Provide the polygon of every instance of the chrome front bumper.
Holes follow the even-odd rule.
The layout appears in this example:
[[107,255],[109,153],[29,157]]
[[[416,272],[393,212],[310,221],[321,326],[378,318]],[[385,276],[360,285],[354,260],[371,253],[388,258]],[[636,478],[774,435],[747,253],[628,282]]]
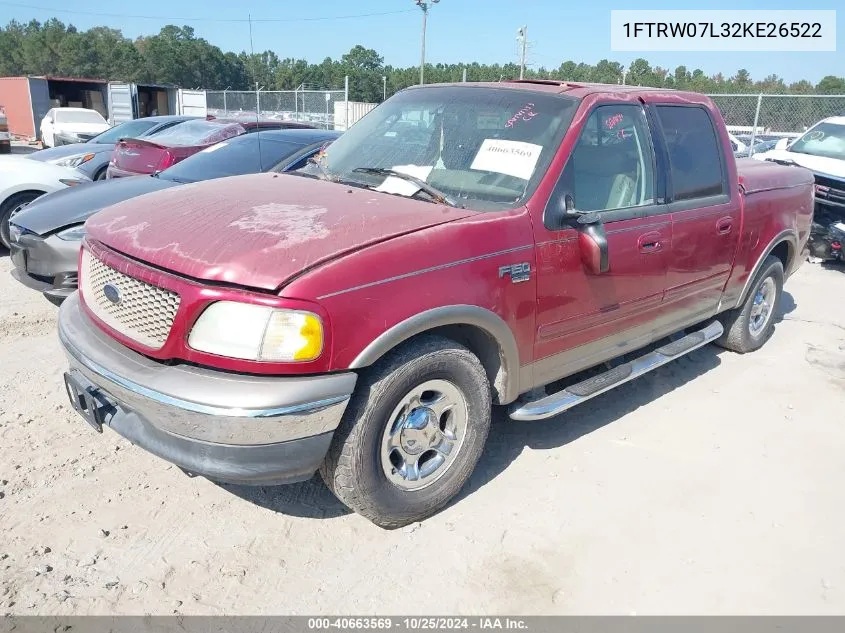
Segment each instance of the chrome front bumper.
[[53,303],[59,304],[76,290],[77,284],[77,263],[81,242],[63,240],[54,235],[46,238],[28,233],[23,235],[11,245],[11,259],[15,267],[11,273],[14,278],[27,287],[40,291]]
[[221,481],[258,484],[283,483],[310,477],[322,460],[354,389],[357,376],[353,373],[329,374],[311,377],[287,377],[249,376],[184,365],[165,365],[130,350],[102,332],[90,319],[80,305],[78,293],[73,293],[62,305],[59,317],[59,336],[69,362],[71,376],[104,403],[104,423],[134,443],[194,473]]

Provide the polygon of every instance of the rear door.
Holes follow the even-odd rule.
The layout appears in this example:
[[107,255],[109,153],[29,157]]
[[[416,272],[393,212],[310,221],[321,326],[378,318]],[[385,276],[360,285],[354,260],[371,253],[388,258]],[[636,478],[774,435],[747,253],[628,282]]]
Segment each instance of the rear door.
[[108,86],[108,112],[110,121],[112,125],[117,125],[134,119],[132,85],[127,83],[110,83]]
[[[662,177],[653,148],[652,128],[643,105],[628,103],[598,105],[590,113],[547,206],[543,226],[536,231],[538,303],[533,383],[540,386],[647,344],[655,332],[667,326],[661,319],[667,268],[672,246],[671,219],[661,197]],[[556,208],[568,195],[579,212],[596,212],[607,248],[608,270],[599,273],[589,270],[579,244],[581,230],[574,218],[562,218]]]
[[741,204],[738,189],[729,185],[729,161],[734,160],[723,148],[709,110],[701,105],[657,104],[652,105],[668,161],[667,198],[671,214],[673,245],[667,274],[666,307],[677,313],[678,320],[687,325],[706,319],[716,313],[723,289],[730,273],[741,230]]
[[207,110],[206,91],[202,90],[184,90],[180,89],[178,94],[179,104],[179,114],[192,116],[207,117]]

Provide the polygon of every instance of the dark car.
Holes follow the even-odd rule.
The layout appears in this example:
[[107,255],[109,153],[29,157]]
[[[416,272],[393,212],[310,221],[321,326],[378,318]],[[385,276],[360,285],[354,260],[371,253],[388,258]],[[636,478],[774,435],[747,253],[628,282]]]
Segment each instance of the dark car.
[[170,129],[142,138],[124,138],[117,144],[107,171],[107,178],[114,178],[150,174],[164,170],[208,147],[227,139],[261,130],[284,129],[312,129],[314,126],[287,121],[214,119],[192,121]]
[[143,118],[122,123],[103,132],[83,143],[70,144],[42,150],[28,155],[29,159],[75,168],[84,173],[93,180],[105,179],[107,169],[116,143],[122,139],[130,137],[143,138],[156,134],[184,122],[197,119],[199,117],[179,115],[168,115]]
[[781,139],[777,138],[772,139],[756,140],[752,148],[747,147],[744,149],[734,152],[735,158],[741,158],[750,156],[754,154],[760,153],[774,149],[777,143]]
[[15,216],[15,223],[11,225],[11,256],[14,266],[12,275],[26,286],[41,291],[52,303],[59,304],[76,289],[78,252],[85,232],[84,224],[87,219],[103,208],[137,196],[184,184],[236,175],[272,171],[290,171],[303,167],[311,156],[340,136],[340,132],[312,129],[290,129],[286,130],[268,130],[229,139],[203,150],[174,166],[155,175],[116,179],[82,185],[42,197]]

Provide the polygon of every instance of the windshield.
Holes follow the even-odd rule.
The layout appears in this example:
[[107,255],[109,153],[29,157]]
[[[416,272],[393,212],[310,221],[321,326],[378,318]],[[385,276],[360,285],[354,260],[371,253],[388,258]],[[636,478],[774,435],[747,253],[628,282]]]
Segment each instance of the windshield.
[[814,127],[797,140],[789,147],[788,151],[836,159],[845,159],[845,125],[822,122]]
[[92,138],[88,143],[111,144],[117,143],[122,138],[131,138],[141,136],[158,123],[151,121],[146,121],[142,119],[126,122],[118,125]]
[[93,110],[64,110],[60,109],[55,112],[56,123],[74,123],[97,124],[102,124],[106,122],[99,113]]
[[215,143],[245,133],[244,127],[239,124],[229,122],[225,123],[203,120],[195,120],[182,123],[146,137],[151,142],[169,146],[194,146]]
[[408,196],[417,196],[422,188],[406,180],[377,171],[387,169],[413,176],[446,195],[458,205],[476,209],[497,209],[514,207],[530,195],[548,166],[570,123],[578,104],[577,100],[567,97],[517,89],[470,86],[441,86],[407,90],[392,97],[356,123],[321,155],[319,171],[316,166],[309,173],[324,173],[332,179],[360,183],[380,191]]
[[284,159],[291,156],[303,148],[303,145],[275,139],[260,133],[255,133],[237,137],[211,146],[160,173],[159,178],[180,182],[192,182],[237,175],[256,173],[267,171]]

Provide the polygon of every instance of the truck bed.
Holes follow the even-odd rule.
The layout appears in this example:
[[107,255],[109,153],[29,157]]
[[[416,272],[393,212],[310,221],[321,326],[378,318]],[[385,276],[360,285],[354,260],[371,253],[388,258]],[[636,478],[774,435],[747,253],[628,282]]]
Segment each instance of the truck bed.
[[750,158],[741,158],[736,160],[738,179],[739,184],[747,195],[772,190],[804,186],[811,188],[814,183],[812,172],[798,166],[784,165],[768,161],[761,161]]

